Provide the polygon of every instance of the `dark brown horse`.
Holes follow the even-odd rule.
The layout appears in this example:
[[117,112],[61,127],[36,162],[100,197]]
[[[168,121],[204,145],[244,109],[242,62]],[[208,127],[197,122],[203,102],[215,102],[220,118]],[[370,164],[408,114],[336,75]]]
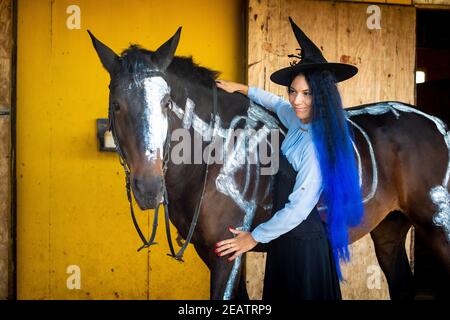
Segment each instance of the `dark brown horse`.
[[[256,147],[240,136],[231,139],[229,135],[235,129],[244,129],[251,133],[247,137],[267,142],[272,151],[278,152],[272,132],[279,125],[274,115],[253,103],[246,96],[217,91],[216,125],[213,132],[210,123],[213,106],[213,89],[217,73],[194,64],[191,58],[174,56],[180,35],[180,28],[175,35],[154,52],[131,46],[119,56],[91,35],[93,43],[103,65],[111,76],[109,106],[118,146],[130,170],[131,189],[141,210],[154,209],[161,200],[166,189],[170,210],[170,220],[185,240],[199,203],[199,218],[191,240],[196,250],[211,272],[210,299],[246,298],[247,294],[240,259],[233,264],[227,262],[226,257],[218,257],[213,251],[216,242],[230,236],[226,227],[231,225],[250,230],[270,217],[272,199],[271,195],[272,175],[261,173],[266,168],[258,162],[242,164],[236,161],[247,151],[255,155]],[[418,233],[424,235],[432,249],[450,273],[449,217],[450,205],[447,189],[449,155],[447,131],[444,124],[437,119],[423,114],[404,103],[384,102],[347,109],[355,137],[355,148],[361,172],[362,188],[365,199],[365,216],[361,225],[351,230],[352,243],[370,232],[374,243],[378,260],[387,278],[392,300],[413,297],[413,280],[404,246],[407,232],[412,224]],[[164,150],[169,140],[174,141],[175,131],[183,128],[193,137],[202,137],[200,152],[208,145],[208,137],[222,137],[226,144],[236,140],[236,147],[224,158],[229,161],[207,165],[204,161],[195,162],[195,153],[184,150],[181,157],[189,163],[175,162],[171,152],[169,162],[164,159]],[[209,171],[203,195],[202,188],[206,167]],[[196,148],[194,139],[188,142],[189,147]],[[265,250],[264,246],[258,245],[256,251]]]

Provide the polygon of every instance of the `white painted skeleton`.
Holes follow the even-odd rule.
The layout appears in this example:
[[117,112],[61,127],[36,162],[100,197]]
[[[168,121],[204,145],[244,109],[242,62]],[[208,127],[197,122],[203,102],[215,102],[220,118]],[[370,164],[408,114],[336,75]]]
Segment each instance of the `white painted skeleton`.
[[[249,231],[256,209],[255,197],[249,200],[244,199],[245,192],[240,191],[235,176],[236,172],[245,164],[244,158],[246,152],[252,153],[256,150],[258,143],[264,140],[272,147],[267,138],[271,130],[280,128],[277,120],[268,113],[265,109],[251,101],[246,116],[238,115],[230,123],[230,128],[222,128],[220,115],[216,115],[215,127],[213,128],[195,113],[195,102],[188,98],[184,109],[172,103],[171,109],[182,122],[183,128],[188,129],[192,128],[207,141],[212,141],[216,135],[225,139],[225,146],[232,143],[233,131],[240,121],[245,121],[245,129],[255,129],[258,124],[262,124],[261,128],[250,131],[252,136],[246,136],[244,129],[237,137],[237,143],[231,153],[227,155],[216,180],[216,187],[218,191],[231,198],[244,213],[243,221],[240,230]],[[364,204],[374,197],[378,183],[378,176],[377,165],[372,144],[366,132],[350,118],[353,116],[363,114],[378,115],[393,112],[396,117],[401,117],[399,112],[413,112],[423,116],[433,121],[439,131],[444,137],[450,155],[450,135],[444,123],[439,119],[403,104],[395,102],[386,102],[355,110],[346,110],[347,118],[350,124],[359,130],[368,144],[372,166],[372,180],[370,193],[363,198]],[[433,218],[434,223],[444,229],[450,242],[450,197],[447,189],[450,172],[450,161],[442,184],[433,188],[430,192],[430,197],[439,210]],[[144,79],[149,110],[153,104],[161,100],[162,96],[170,92],[170,88],[162,78],[156,77],[155,81]],[[229,300],[241,262],[240,255],[235,261],[229,277],[224,295],[225,300]],[[149,111],[149,123],[157,124],[160,135],[168,121],[161,114],[155,114]],[[353,141],[354,148],[357,156],[360,179],[360,184],[362,187],[363,177],[361,159],[358,149]],[[156,141],[158,145],[153,147],[162,148],[166,136],[160,136]],[[247,168],[245,183],[247,188],[250,178],[250,170]],[[256,165],[256,177],[259,177],[260,167],[257,160]],[[245,148],[245,142],[249,142],[248,148]],[[149,98],[153,94],[155,98]]]
[[[433,216],[433,221],[435,225],[443,228],[446,234],[448,240],[450,243],[450,196],[448,192],[448,184],[450,176],[450,134],[445,123],[440,119],[398,102],[386,102],[367,107],[355,110],[347,110],[348,121],[360,131],[368,143],[372,162],[373,172],[373,178],[372,189],[368,197],[364,198],[364,202],[369,201],[373,196],[376,190],[378,182],[377,167],[372,145],[367,134],[364,130],[351,120],[350,117],[363,114],[378,115],[384,114],[391,111],[398,119],[400,115],[399,111],[407,113],[415,113],[424,117],[432,121],[438,130],[443,136],[446,145],[448,150],[448,161],[446,173],[444,178],[442,184],[434,187],[430,190],[429,194],[432,201],[437,206],[437,213]],[[360,182],[362,185],[362,176],[360,158],[358,150],[355,148],[358,158],[359,164]]]

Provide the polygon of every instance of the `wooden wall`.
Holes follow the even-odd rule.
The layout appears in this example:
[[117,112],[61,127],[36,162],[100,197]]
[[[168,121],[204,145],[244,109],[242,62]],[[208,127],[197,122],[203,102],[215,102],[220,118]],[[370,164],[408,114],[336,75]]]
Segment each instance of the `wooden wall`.
[[12,43],[12,0],[0,0],[0,299],[7,299],[9,294],[9,288],[11,284],[10,272],[11,252],[11,240],[10,227],[11,221],[10,217],[11,189],[10,161],[11,151],[11,119],[10,115],[11,107],[11,65]]
[[[411,5],[413,1],[414,0],[342,0],[340,1],[351,2],[357,2],[362,3],[360,2],[369,3],[373,3],[392,4]],[[426,0],[421,0],[424,1],[428,1]],[[431,0],[432,1],[434,0]]]
[[435,8],[439,6],[450,6],[450,0],[341,0],[339,1],[363,3],[378,3],[387,4],[408,5],[412,5],[421,7],[422,6],[431,6]]
[[[396,100],[414,104],[415,32],[415,11],[414,7],[377,4],[381,10],[381,29],[369,30],[367,24],[368,15],[367,8],[372,4],[341,2],[319,1],[277,0],[250,0],[248,19],[248,81],[250,85],[257,86],[281,95],[285,95],[285,88],[270,82],[269,77],[272,72],[282,67],[288,66],[290,61],[287,55],[293,53],[298,46],[288,21],[288,16],[292,16],[297,23],[314,41],[322,50],[328,61],[336,61],[355,64],[360,70],[357,76],[341,84],[340,88],[345,106],[350,106],[384,100]],[[352,263],[344,267],[343,271],[348,283],[342,286],[343,299],[389,299],[386,281],[376,260],[372,240],[367,236],[352,245],[353,258]],[[250,253],[246,270],[249,275],[248,286],[250,295],[254,298],[261,298],[265,254]],[[378,288],[375,277],[379,274],[380,283]],[[408,240],[408,253],[410,244]]]
[[448,6],[450,6],[450,0],[412,0],[413,4],[418,6],[422,5],[441,6],[446,6],[448,10],[449,9]]

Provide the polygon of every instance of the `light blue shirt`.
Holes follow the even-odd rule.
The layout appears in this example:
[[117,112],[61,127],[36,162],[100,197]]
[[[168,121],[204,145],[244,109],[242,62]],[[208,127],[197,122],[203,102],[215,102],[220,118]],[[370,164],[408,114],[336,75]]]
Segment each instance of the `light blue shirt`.
[[249,87],[248,95],[251,100],[276,113],[281,121],[288,130],[288,132],[281,146],[281,151],[286,157],[297,173],[296,180],[292,193],[289,195],[288,200],[283,209],[276,212],[271,219],[257,226],[251,233],[255,240],[262,243],[266,243],[277,238],[293,229],[305,220],[318,202],[323,188],[320,167],[311,134],[311,125],[302,123],[296,115],[289,102],[278,96],[258,88],[253,87]]

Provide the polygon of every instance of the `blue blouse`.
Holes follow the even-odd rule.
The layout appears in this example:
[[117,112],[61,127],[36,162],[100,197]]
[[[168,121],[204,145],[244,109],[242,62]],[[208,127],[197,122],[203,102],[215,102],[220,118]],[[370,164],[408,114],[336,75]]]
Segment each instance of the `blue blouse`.
[[302,123],[296,115],[289,102],[278,96],[258,88],[253,87],[249,87],[248,95],[251,100],[276,113],[281,121],[288,130],[288,132],[281,146],[281,151],[297,173],[296,180],[292,193],[288,196],[288,201],[283,208],[274,214],[271,219],[257,226],[251,233],[255,240],[262,243],[267,243],[290,231],[307,218],[318,202],[323,188],[320,168],[311,134],[311,125]]

